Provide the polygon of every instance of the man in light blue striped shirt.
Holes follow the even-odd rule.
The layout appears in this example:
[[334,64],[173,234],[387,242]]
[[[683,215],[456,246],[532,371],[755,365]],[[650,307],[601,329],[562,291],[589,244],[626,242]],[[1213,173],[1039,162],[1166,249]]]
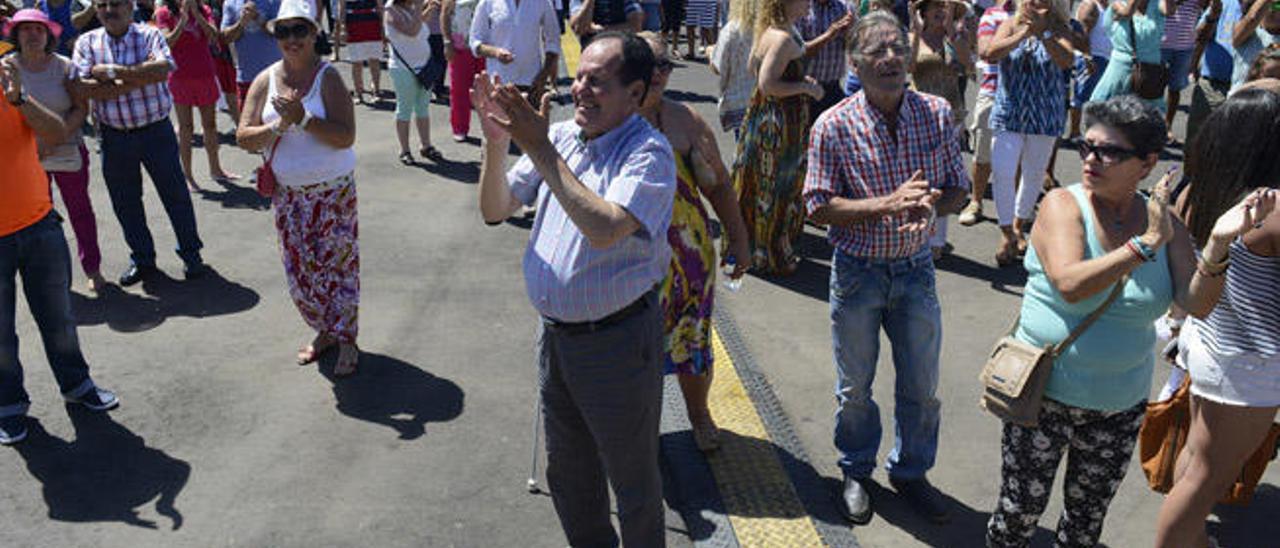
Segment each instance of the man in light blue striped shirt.
[[[628,546],[662,547],[665,543],[664,516],[658,458],[658,424],[661,406],[663,329],[656,288],[665,276],[670,258],[667,236],[676,184],[674,156],[666,139],[636,113],[647,91],[655,60],[647,43],[633,35],[610,32],[599,34],[582,54],[572,92],[575,103],[574,120],[548,126],[546,95],[537,113],[512,85],[495,86],[487,73],[477,77],[471,97],[482,118],[485,140],[480,187],[481,212],[487,224],[501,223],[523,205],[537,205],[538,211],[523,262],[527,294],[543,318],[538,360],[548,455],[547,481],[566,537],[572,546],[617,546],[619,539],[610,522],[608,486],[616,491],[622,543]],[[506,172],[505,155],[511,139],[527,154]]]

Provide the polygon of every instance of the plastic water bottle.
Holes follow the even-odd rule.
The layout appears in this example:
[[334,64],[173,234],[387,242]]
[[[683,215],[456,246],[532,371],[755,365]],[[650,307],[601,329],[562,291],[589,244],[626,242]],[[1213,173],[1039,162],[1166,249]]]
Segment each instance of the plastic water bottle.
[[725,258],[725,265],[723,271],[725,278],[724,285],[727,290],[735,293],[740,290],[743,282],[742,277],[733,278],[733,275],[736,268],[736,257],[728,254]]

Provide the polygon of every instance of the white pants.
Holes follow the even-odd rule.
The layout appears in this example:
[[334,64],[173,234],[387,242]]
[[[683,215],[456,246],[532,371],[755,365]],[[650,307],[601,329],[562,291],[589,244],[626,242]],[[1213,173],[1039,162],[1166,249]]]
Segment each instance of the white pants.
[[[1021,220],[1029,219],[1041,192],[1043,177],[1056,142],[1056,136],[1023,134],[997,130],[994,134],[991,160],[993,179],[992,190],[1000,226],[1011,226],[1014,215]],[[1021,183],[1015,194],[1015,179],[1021,165]]]

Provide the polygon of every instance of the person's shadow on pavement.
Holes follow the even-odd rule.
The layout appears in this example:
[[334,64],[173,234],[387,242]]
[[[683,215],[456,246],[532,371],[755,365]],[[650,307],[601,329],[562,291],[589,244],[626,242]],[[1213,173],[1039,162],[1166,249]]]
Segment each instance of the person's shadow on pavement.
[[49,434],[36,419],[28,419],[29,438],[13,447],[26,463],[28,470],[41,484],[50,519],[71,522],[118,522],[150,529],[158,528],[157,523],[140,517],[137,508],[154,500],[155,512],[169,519],[172,531],[181,528],[184,518],[175,505],[177,498],[189,479],[191,468],[187,462],[172,457],[160,450],[146,446],[144,439],[118,423],[107,413],[93,412],[68,403],[67,410],[76,433],[74,440],[69,442]]
[[204,277],[184,282],[163,273],[141,283],[142,294],[128,291],[112,283],[107,284],[94,299],[71,291],[71,302],[73,315],[80,326],[106,324],[112,331],[131,333],[153,329],[170,317],[182,316],[200,318],[237,313],[254,308],[261,298],[253,289],[227,279],[211,267]]
[[426,433],[426,424],[430,422],[447,422],[459,416],[464,408],[464,392],[454,383],[426,372],[414,365],[385,355],[363,352],[356,373],[350,377],[338,378],[333,375],[333,366],[338,354],[334,351],[327,354],[319,363],[319,371],[332,382],[338,410],[349,417],[387,426],[397,431],[402,440],[415,440]]
[[218,203],[225,209],[247,209],[263,211],[269,210],[271,206],[271,199],[262,197],[258,192],[257,188],[250,183],[248,177],[241,180],[241,184],[225,180],[212,180],[218,188],[206,186],[196,193],[204,200]]

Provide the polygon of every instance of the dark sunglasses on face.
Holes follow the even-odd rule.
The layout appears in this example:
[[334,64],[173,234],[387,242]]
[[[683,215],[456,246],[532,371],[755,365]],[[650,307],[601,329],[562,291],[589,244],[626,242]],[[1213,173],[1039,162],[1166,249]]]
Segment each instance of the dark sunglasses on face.
[[273,35],[276,40],[286,40],[291,37],[300,39],[305,38],[310,34],[312,30],[310,25],[306,23],[296,23],[298,24],[286,25],[278,24],[274,26]]
[[1137,156],[1138,152],[1132,149],[1112,145],[1102,144],[1095,145],[1086,141],[1082,141],[1077,149],[1082,160],[1087,160],[1091,154],[1096,154],[1099,159],[1105,164],[1115,164]]
[[663,71],[669,71],[673,69],[675,65],[674,62],[669,59],[665,58],[661,58],[656,60],[654,64],[655,69]]

